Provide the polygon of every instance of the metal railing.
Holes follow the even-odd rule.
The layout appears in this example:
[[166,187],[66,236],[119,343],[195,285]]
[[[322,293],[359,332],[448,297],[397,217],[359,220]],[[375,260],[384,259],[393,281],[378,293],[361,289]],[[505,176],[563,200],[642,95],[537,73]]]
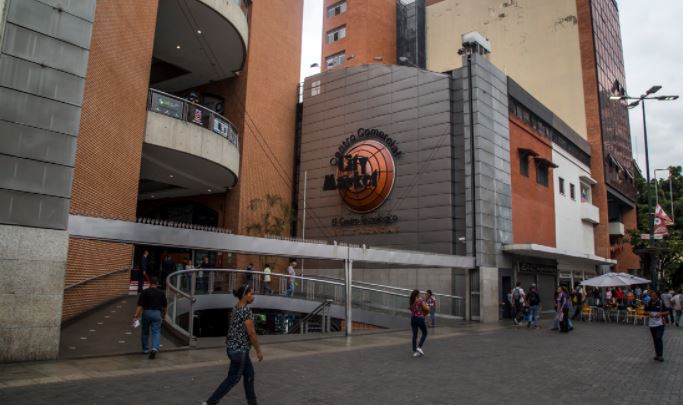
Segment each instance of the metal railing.
[[331,324],[330,307],[332,303],[332,300],[326,299],[317,307],[294,325],[294,327],[287,332],[291,334],[298,330],[300,334],[306,334],[310,332],[313,321],[319,319],[320,333],[329,333],[331,330]]
[[150,89],[148,95],[148,110],[154,112],[194,124],[209,130],[225,138],[231,143],[239,148],[239,138],[238,133],[234,126],[228,119],[217,113],[205,107],[182,98],[154,89]]
[[[437,315],[442,312],[448,315],[452,315],[459,319],[464,319],[465,309],[465,302],[464,297],[435,292],[432,294],[436,297],[437,303],[437,307],[436,311]],[[413,289],[399,287],[354,280],[352,285],[360,287],[367,287],[366,291],[385,291],[399,293],[399,294],[403,293],[407,296],[409,296]],[[321,279],[331,280],[343,283],[343,279],[327,276],[317,275],[314,277]]]
[[64,287],[64,291],[99,279],[105,277],[115,274],[123,272],[129,272],[131,268],[122,268],[105,273],[93,276],[73,284]]
[[[246,283],[252,286],[255,294],[262,294],[266,292],[263,282],[263,276],[269,275],[271,279],[269,294],[318,302],[325,301],[331,305],[346,306],[345,282],[311,276],[291,276],[287,274],[231,269],[189,269],[172,273],[166,278],[168,306],[166,322],[187,339],[191,346],[197,340],[190,331],[194,331],[195,305],[199,296],[217,294],[231,294],[233,290]],[[376,285],[361,285],[355,281],[351,287],[351,305],[354,309],[398,317],[410,317],[410,312],[408,306],[409,290],[396,287]],[[440,294],[437,317],[444,319],[464,319],[464,300],[460,297]],[[283,307],[282,311],[287,311],[288,307]]]

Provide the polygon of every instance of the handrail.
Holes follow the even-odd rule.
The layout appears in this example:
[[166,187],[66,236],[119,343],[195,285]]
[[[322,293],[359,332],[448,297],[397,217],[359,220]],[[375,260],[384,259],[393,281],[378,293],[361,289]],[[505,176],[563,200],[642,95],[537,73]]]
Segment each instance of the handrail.
[[[372,283],[361,281],[353,281],[353,285],[356,286],[359,284],[376,287],[396,290],[405,291],[412,291],[412,289],[400,287],[390,286],[379,284]],[[433,293],[434,296],[441,297],[459,299],[463,299],[463,297],[459,296],[452,295],[440,293]],[[326,278],[332,280],[344,280],[337,278],[328,276],[324,276],[316,275],[316,277],[321,277]],[[371,291],[377,291],[376,289]],[[363,287],[358,287],[361,288]]]
[[65,291],[74,287],[85,284],[92,281],[114,274],[125,271],[130,271],[130,268],[124,268],[115,270],[102,274],[93,276],[73,284],[64,287],[64,291]]
[[[219,292],[214,289],[216,285],[226,286],[223,284],[216,284],[216,273],[226,273],[232,275],[228,280],[223,279],[219,283],[227,283],[228,289],[235,288],[237,280],[234,275],[241,274],[252,276],[253,282],[252,288],[256,292],[260,291],[260,281],[262,276],[279,277],[280,281],[279,293],[284,295],[285,280],[302,280],[301,291],[295,295],[298,299],[313,300],[317,297],[326,300],[303,318],[292,330],[306,328],[306,322],[323,311],[323,330],[329,330],[330,322],[329,308],[332,304],[341,305],[349,298],[349,293],[356,297],[352,302],[348,300],[346,305],[357,307],[363,310],[376,310],[382,312],[392,313],[397,316],[403,316],[410,313],[407,307],[408,293],[409,289],[401,289],[397,291],[387,291],[392,286],[384,286],[377,284],[366,286],[355,283],[350,285],[352,292],[343,293],[348,284],[331,279],[324,279],[317,277],[292,275],[279,273],[239,269],[194,268],[173,272],[166,277],[167,295],[172,301],[166,319],[173,327],[181,327],[183,336],[187,337],[190,345],[196,344],[196,338],[194,334],[194,306],[199,295],[212,295]],[[445,319],[462,319],[463,308],[462,297],[442,295],[445,303],[451,297],[453,301],[445,306],[451,310],[437,315]],[[184,298],[189,300],[189,311],[183,309],[183,314],[188,312],[187,325],[180,326],[176,323],[177,319],[179,300]],[[318,290],[321,285],[333,286],[332,290],[327,289]],[[201,292],[197,290],[199,280],[204,280],[201,284]],[[180,288],[181,282],[188,291],[184,292]],[[184,281],[179,278],[183,275],[190,275]],[[378,293],[379,297],[367,293]],[[200,277],[200,272],[208,273]],[[288,293],[293,290],[287,288]],[[373,287],[385,287],[383,289]],[[360,292],[360,296],[355,295]]]
[[231,143],[239,148],[239,140],[238,133],[235,127],[228,119],[214,111],[203,106],[177,96],[158,90],[149,88],[147,110],[195,124],[207,129],[225,138]]
[[331,305],[333,301],[331,299],[327,299],[303,318],[298,321],[291,330],[287,331],[289,335],[298,329],[301,331],[303,330],[303,326],[306,322],[310,321],[313,317],[319,315],[320,312]]

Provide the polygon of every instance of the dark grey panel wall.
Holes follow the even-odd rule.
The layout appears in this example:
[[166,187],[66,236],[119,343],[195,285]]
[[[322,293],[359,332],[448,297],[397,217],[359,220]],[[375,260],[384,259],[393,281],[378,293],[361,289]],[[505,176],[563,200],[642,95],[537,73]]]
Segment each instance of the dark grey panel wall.
[[[476,253],[477,265],[491,267],[504,267],[509,266],[508,260],[501,252],[502,245],[512,243],[512,206],[509,137],[507,81],[506,75],[480,55],[473,55],[471,64],[473,125],[470,125],[469,89],[467,56],[463,56],[463,67],[452,73],[454,93],[453,101],[454,121],[458,123],[456,127],[456,140],[462,128],[462,144],[458,143],[454,146],[454,159],[464,159],[464,177],[456,170],[455,180],[464,179],[464,211],[462,207],[462,197],[456,197],[455,214],[455,222],[461,225],[463,213],[467,228],[466,233],[467,255],[473,254],[472,235],[472,226],[476,221]],[[474,140],[474,218],[472,205],[470,128],[473,128]]]
[[[450,79],[448,75],[422,71],[409,67],[385,65],[364,65],[345,69],[334,69],[306,80],[304,99],[301,156],[301,176],[308,171],[306,238],[331,239],[380,246],[453,254],[453,226],[452,215],[453,193],[451,147],[452,140]],[[392,193],[383,206],[370,215],[398,215],[399,221],[389,226],[397,228],[398,233],[367,234],[353,236],[343,236],[351,229],[330,226],[332,217],[361,217],[351,212],[344,204],[336,191],[322,191],[324,176],[336,172],[330,161],[342,141],[360,127],[380,129],[397,141],[403,156],[395,159],[397,176]],[[300,181],[299,208],[303,207],[303,177]],[[355,229],[372,232],[373,226],[362,226]],[[312,87],[319,87],[320,95],[312,95]]]
[[59,229],[66,229],[76,146],[96,0],[7,0],[0,55],[0,223]]

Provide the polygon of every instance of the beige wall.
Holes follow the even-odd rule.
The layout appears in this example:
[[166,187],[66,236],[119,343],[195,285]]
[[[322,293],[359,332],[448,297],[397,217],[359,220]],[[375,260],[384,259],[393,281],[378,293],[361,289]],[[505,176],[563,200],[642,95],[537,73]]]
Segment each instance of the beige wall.
[[457,51],[461,45],[461,34],[470,31],[478,31],[490,40],[492,46],[491,61],[516,81],[587,140],[577,13],[575,0],[444,0],[427,7],[427,69],[441,72],[461,67],[462,63]]

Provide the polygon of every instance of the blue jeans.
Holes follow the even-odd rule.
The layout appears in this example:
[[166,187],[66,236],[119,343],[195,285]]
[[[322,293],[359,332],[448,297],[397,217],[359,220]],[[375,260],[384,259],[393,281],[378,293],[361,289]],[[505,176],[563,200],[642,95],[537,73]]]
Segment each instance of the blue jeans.
[[[417,347],[422,347],[426,339],[427,335],[427,329],[424,318],[413,316],[411,317],[412,339],[412,348],[414,353]],[[420,341],[418,346],[417,341],[418,327],[422,333]]]
[[430,314],[429,312],[431,323],[431,327],[435,327],[435,306],[430,306]]
[[257,405],[254,387],[255,375],[248,351],[236,352],[232,351],[227,353],[230,359],[230,363],[227,376],[206,402],[211,405],[216,404],[239,382],[240,378],[244,375],[244,380],[243,382],[246,398],[249,405]]
[[534,326],[534,327],[538,326],[539,309],[539,305],[533,305],[529,307],[530,315],[529,313],[530,319],[529,324]]
[[150,326],[152,331],[152,350],[159,351],[160,343],[160,332],[162,319],[161,318],[161,310],[144,310],[142,316],[142,324],[141,339],[143,352],[147,352],[149,349],[148,345],[149,341],[149,332]]
[[292,297],[294,293],[295,285],[296,284],[292,281],[291,280],[288,284],[287,293],[286,291],[286,296]]

